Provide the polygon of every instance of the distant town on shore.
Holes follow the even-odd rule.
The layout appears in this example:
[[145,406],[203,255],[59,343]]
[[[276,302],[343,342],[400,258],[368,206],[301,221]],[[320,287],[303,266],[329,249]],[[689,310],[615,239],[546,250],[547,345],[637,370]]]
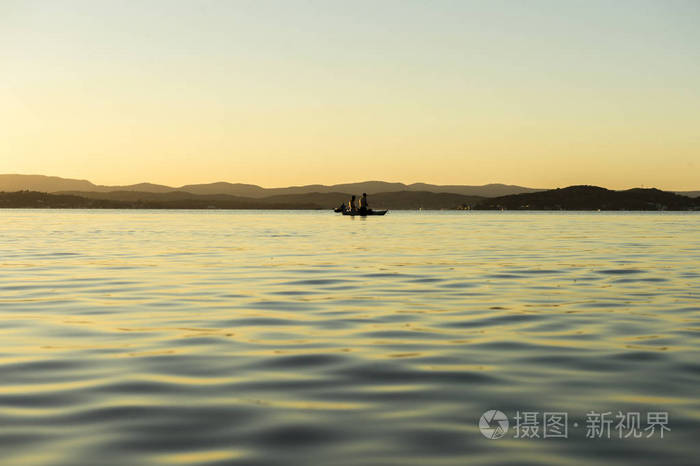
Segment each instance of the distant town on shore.
[[637,210],[649,211],[670,210],[680,211],[700,210],[700,191],[672,192],[649,188],[640,188],[618,191],[586,185],[547,190],[500,184],[490,184],[481,186],[409,184],[374,181],[337,185],[312,185],[282,188],[264,188],[251,184],[215,183],[172,187],[147,183],[125,186],[101,186],[86,181],[36,175],[0,175],[0,208],[77,208],[110,209],[304,209],[314,210],[331,209],[347,201],[351,195],[366,192],[370,197],[370,207],[395,210]]

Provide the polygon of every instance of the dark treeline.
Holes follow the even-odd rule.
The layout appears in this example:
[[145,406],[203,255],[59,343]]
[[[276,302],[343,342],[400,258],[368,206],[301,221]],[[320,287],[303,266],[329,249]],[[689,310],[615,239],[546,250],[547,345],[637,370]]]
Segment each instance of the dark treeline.
[[639,188],[621,191],[615,191],[593,186],[572,186],[567,188],[522,194],[505,196],[487,199],[474,206],[475,209],[486,210],[629,210],[645,211],[666,210],[700,210],[700,198],[693,198],[652,188],[648,189]]
[[[567,188],[490,198],[449,193],[442,193],[409,191],[378,193],[370,196],[370,207],[397,210],[448,210],[463,209],[488,210],[700,210],[700,198],[693,198],[655,189],[634,189],[623,191],[615,191],[593,186],[573,186]],[[294,209],[298,210],[331,209],[348,200],[351,195],[346,193],[316,193],[277,195],[264,198],[250,198],[223,194],[199,195],[181,191],[161,193],[126,191],[102,192],[78,192],[51,194],[33,191],[0,192],[0,208],[81,208],[104,209]]]
[[262,202],[252,199],[204,199],[193,198],[156,200],[150,199],[137,199],[129,200],[105,199],[66,194],[52,194],[30,191],[19,191],[10,193],[0,192],[0,208],[56,208],[119,209],[317,209],[321,207],[311,204],[295,204]]
[[[142,209],[270,209],[321,210],[334,208],[350,199],[351,194],[343,193],[318,193],[277,195],[259,199],[222,194],[198,195],[181,191],[165,193],[136,192],[132,191],[98,192],[77,192],[50,194],[31,191],[21,191],[12,193],[0,193],[0,207],[9,208],[119,208]],[[373,194],[370,198],[371,207],[401,210],[434,209],[458,209],[481,202],[482,197],[447,193],[417,192],[408,191]]]

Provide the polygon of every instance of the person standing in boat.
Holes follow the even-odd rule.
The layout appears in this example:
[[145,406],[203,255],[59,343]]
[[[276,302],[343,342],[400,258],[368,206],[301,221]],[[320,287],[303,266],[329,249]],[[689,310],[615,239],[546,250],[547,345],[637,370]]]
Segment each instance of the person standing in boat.
[[359,206],[359,211],[361,214],[365,214],[369,211],[369,207],[367,201],[367,194],[363,193],[361,199],[360,197]]
[[356,200],[356,196],[354,195],[352,195],[351,199],[348,204],[348,210],[352,213],[358,212],[357,211]]

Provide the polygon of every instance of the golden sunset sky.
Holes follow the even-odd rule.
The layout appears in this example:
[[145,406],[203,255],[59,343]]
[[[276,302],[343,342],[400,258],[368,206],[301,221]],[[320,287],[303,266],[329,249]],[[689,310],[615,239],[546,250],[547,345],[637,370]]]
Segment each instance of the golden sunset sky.
[[268,187],[318,183],[328,184],[374,179],[442,184],[481,184],[497,182],[545,188],[589,183],[615,189],[643,186],[680,190],[700,189],[700,2],[696,1],[314,1],[1,1],[0,6],[0,173],[42,174],[87,179],[99,184],[129,184],[145,181],[173,185],[219,181],[253,183]]

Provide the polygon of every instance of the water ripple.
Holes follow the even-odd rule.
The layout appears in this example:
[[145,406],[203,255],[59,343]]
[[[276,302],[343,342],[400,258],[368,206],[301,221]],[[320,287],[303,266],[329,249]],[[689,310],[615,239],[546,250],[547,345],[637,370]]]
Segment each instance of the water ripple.
[[[349,221],[325,212],[79,211],[4,210],[0,239],[0,445],[4,465],[217,464],[274,465],[305,464],[361,465],[372,464],[578,464],[582,463],[693,464],[697,455],[700,318],[699,293],[700,214],[666,214],[397,212],[378,221]],[[564,441],[486,440],[476,423],[486,409],[500,409],[512,416],[517,411],[566,411],[580,426]],[[589,411],[669,411],[671,432],[662,440],[596,441],[585,438],[585,413]]]

